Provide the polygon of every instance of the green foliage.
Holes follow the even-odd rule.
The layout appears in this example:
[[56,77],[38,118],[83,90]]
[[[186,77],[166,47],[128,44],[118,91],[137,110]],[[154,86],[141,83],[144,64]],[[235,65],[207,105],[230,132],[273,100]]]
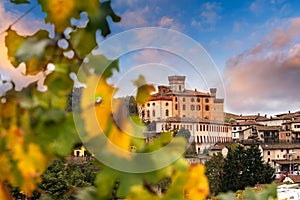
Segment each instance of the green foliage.
[[221,194],[216,198],[219,200],[235,200],[233,199],[240,200],[275,200],[277,197],[277,185],[273,183],[273,184],[265,186],[265,187],[259,189],[251,188],[248,187],[243,191],[240,190],[235,193],[231,192]]
[[272,175],[275,171],[268,165],[263,163],[260,151],[257,146],[252,145],[249,149],[244,149],[241,145],[236,148],[230,149],[225,160],[224,169],[224,175],[222,178],[222,188],[224,192],[229,190],[233,191],[242,190],[248,186],[252,187],[256,184],[270,183],[272,180]]
[[211,194],[215,195],[222,191],[222,178],[224,175],[224,168],[225,160],[222,154],[220,153],[212,155],[212,158],[205,163],[206,169],[206,175],[209,181],[210,189]]
[[61,199],[68,199],[80,188],[91,186],[93,185],[93,182],[96,175],[95,165],[94,167],[91,163],[81,164],[67,164],[60,161],[56,160],[49,166],[47,170],[42,176],[42,181],[39,187],[48,195],[54,199],[60,200]]

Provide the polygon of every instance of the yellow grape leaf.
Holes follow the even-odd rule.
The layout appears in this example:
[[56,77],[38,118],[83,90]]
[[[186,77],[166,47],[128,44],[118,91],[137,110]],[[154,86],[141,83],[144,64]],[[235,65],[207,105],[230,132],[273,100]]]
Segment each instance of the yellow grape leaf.
[[43,154],[40,148],[37,144],[32,143],[25,145],[24,139],[23,135],[24,135],[23,131],[19,128],[15,127],[11,127],[5,134],[8,140],[7,143],[7,148],[11,151],[13,159],[17,162],[17,166],[21,174],[23,179],[21,187],[21,190],[25,193],[30,196],[35,188],[37,183],[41,182],[40,176],[45,170],[47,166],[47,160]]
[[42,7],[42,11],[48,14],[45,20],[45,21],[54,24],[56,31],[62,33],[67,27],[71,25],[70,21],[72,17],[77,17],[79,13],[73,12],[76,5],[76,0],[38,0]]
[[208,195],[209,191],[209,186],[207,178],[205,175],[205,167],[202,165],[197,164],[199,165],[194,165],[190,167],[189,173],[189,177],[188,181],[185,185],[185,195],[186,199],[193,200],[205,200]]
[[25,40],[25,37],[22,36],[17,34],[17,32],[11,29],[9,29],[5,38],[5,44],[7,48],[7,50],[8,58],[14,67],[18,67],[19,63],[16,60],[15,55],[18,49],[21,47]]
[[[108,143],[108,150],[120,157],[130,158],[130,145],[131,137],[120,129],[118,128],[116,124],[113,124],[110,132],[108,137],[111,143]],[[126,130],[128,130],[130,125],[127,125]],[[133,127],[132,130],[133,132]]]
[[102,133],[107,133],[109,126],[109,122],[111,122],[112,108],[112,101],[114,93],[117,90],[112,86],[106,83],[106,79],[102,77],[100,78],[96,76],[91,76],[87,79],[86,86],[87,86],[82,92],[82,96],[81,107],[83,111],[82,116],[85,121],[85,128],[88,134],[88,137],[91,138],[99,134],[99,127]]
[[141,74],[138,79],[134,81],[133,80],[134,85],[138,87],[136,98],[136,102],[142,104],[146,103],[151,97],[151,93],[154,92],[155,92],[155,87],[153,85],[147,84],[145,79]]
[[0,181],[0,199],[3,200],[13,200],[13,199],[9,191],[5,185]]
[[40,176],[45,170],[47,165],[47,161],[44,155],[43,155],[39,146],[33,143],[30,143],[27,148],[27,151],[25,150],[19,146],[15,149],[14,156],[18,162],[17,165],[22,175],[23,179],[23,184],[21,187],[22,191],[26,194],[30,196],[35,188],[36,188],[36,184],[40,182],[41,180]]

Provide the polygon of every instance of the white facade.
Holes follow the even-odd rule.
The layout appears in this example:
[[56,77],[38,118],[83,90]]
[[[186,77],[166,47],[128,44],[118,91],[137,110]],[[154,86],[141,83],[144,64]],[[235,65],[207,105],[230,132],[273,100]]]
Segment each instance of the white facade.
[[178,130],[182,128],[189,130],[191,134],[192,142],[195,143],[195,146],[197,154],[203,153],[204,150],[212,147],[215,143],[222,142],[220,143],[228,142],[232,140],[231,133],[231,129],[229,124],[225,124],[220,122],[214,122],[207,120],[188,119],[175,118],[166,120],[168,121],[160,120],[156,122],[156,130],[161,132],[171,130]]

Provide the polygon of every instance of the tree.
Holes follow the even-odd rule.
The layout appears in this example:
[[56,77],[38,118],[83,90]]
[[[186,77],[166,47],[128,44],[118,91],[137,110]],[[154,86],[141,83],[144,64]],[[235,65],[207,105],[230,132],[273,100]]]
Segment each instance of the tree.
[[174,134],[174,136],[177,137],[181,137],[185,138],[186,142],[189,143],[191,135],[190,131],[184,128],[179,129],[177,132],[175,129]]
[[53,198],[58,200],[61,199],[66,199],[71,198],[76,191],[80,188],[94,185],[94,180],[96,176],[97,171],[96,171],[94,166],[90,163],[82,164],[67,164],[59,160],[55,160],[48,168],[46,172],[42,176],[42,181],[39,187],[47,194]]
[[272,174],[274,173],[274,169],[267,164],[263,162],[262,158],[261,153],[257,145],[251,145],[249,149],[245,149],[241,146],[234,148],[229,148],[229,151],[225,160],[224,169],[224,175],[222,179],[223,191],[228,191],[230,190],[235,191],[243,189],[248,186],[252,187],[259,183],[262,184],[270,183],[272,180]]
[[216,195],[220,192],[222,191],[222,181],[221,183],[222,178],[224,175],[224,168],[225,160],[222,154],[220,153],[216,153],[218,154],[214,154],[205,164],[206,168],[206,176],[207,176],[209,181],[210,189],[211,194]]
[[[0,157],[1,165],[6,167],[0,169],[0,199],[13,199],[8,189],[8,184],[18,188],[29,198],[41,182],[43,188],[56,197],[62,195],[67,198],[72,192],[71,188],[85,186],[84,176],[77,166],[69,166],[64,170],[59,162],[48,168],[47,174],[42,175],[54,158],[61,159],[70,153],[74,144],[80,142],[77,132],[83,132],[81,139],[88,144],[96,141],[102,143],[95,148],[112,160],[122,165],[135,161],[138,156],[130,151],[130,146],[135,146],[138,153],[154,155],[142,160],[147,166],[159,166],[162,160],[173,161],[157,170],[133,173],[123,170],[117,170],[97,161],[97,166],[101,168],[95,181],[95,188],[78,191],[79,196],[84,197],[88,194],[92,194],[88,199],[115,199],[119,198],[136,199],[172,199],[176,198],[205,199],[208,193],[208,185],[203,165],[189,166],[182,156],[185,149],[185,141],[180,137],[173,138],[169,137],[156,138],[151,144],[147,145],[133,123],[138,121],[137,116],[130,116],[133,121],[122,115],[122,106],[114,97],[115,87],[106,80],[119,70],[118,60],[109,60],[103,55],[94,55],[89,57],[91,51],[97,46],[96,33],[100,32],[104,38],[111,32],[106,18],[110,17],[114,23],[122,20],[113,10],[109,1],[101,2],[97,0],[38,0],[37,3],[46,15],[44,21],[54,26],[54,38],[45,30],[38,30],[34,35],[24,36],[15,31],[13,25],[18,22],[23,15],[12,24],[6,31],[5,43],[9,60],[14,67],[26,67],[25,77],[37,75],[42,78],[20,91],[10,90],[1,98],[0,111],[1,115],[0,122]],[[154,86],[146,83],[141,75],[136,82],[137,92],[135,99],[137,104],[144,104],[151,96]],[[75,73],[81,73],[79,79],[86,87],[76,94],[72,94],[73,99],[80,95],[80,100],[73,101],[71,110],[67,96],[73,91],[74,81],[69,76]],[[162,197],[151,191],[148,186],[157,183],[167,178],[171,179],[171,183]],[[73,19],[80,20],[82,13],[88,17],[85,25],[72,24]],[[11,0],[12,3],[21,4],[25,3],[34,4],[27,0]],[[112,118],[117,112],[120,117],[118,122]],[[94,128],[101,126],[101,131]],[[91,117],[91,113],[95,113],[95,117]],[[78,120],[76,126],[73,120]],[[124,131],[124,126],[130,134]],[[159,156],[153,156],[159,151]],[[61,42],[67,44],[62,46]]]

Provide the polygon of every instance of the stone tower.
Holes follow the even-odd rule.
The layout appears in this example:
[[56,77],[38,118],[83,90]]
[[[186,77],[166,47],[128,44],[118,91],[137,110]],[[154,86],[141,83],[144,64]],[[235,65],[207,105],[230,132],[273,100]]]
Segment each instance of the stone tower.
[[174,75],[176,76],[170,76],[168,77],[170,89],[174,92],[183,92],[185,89],[185,78],[187,77],[183,76],[178,76]]

